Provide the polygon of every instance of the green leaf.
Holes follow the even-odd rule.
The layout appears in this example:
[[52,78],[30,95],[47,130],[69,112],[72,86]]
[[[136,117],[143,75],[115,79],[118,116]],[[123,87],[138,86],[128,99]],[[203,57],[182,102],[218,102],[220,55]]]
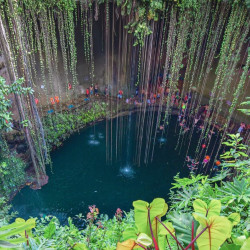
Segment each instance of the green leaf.
[[175,212],[167,215],[169,221],[170,219],[173,224],[173,226],[175,230],[175,235],[177,236],[178,240],[184,243],[184,247],[188,245],[191,241],[192,222],[193,221],[194,221],[194,230],[196,233],[197,227],[198,229],[199,224],[198,222],[193,220],[193,217],[188,213],[187,214]]
[[75,250],[88,250],[88,247],[83,243],[76,243],[73,248]]
[[139,232],[144,233],[148,235],[151,235],[148,221],[148,210],[150,210],[150,219],[155,237],[156,237],[157,228],[159,223],[157,223],[155,218],[157,215],[160,219],[166,212],[168,207],[167,206],[164,199],[160,198],[155,198],[151,204],[141,200],[135,201],[133,203],[135,214],[135,223],[137,227]]
[[55,233],[56,229],[55,221],[56,220],[52,219],[47,227],[45,228],[44,233],[44,237],[48,239],[51,239],[52,237]]
[[245,241],[240,249],[241,250],[249,250],[250,248],[250,237],[245,240],[247,241]]
[[137,229],[133,227],[134,228],[127,228],[123,233],[123,237],[124,241],[129,240],[127,239],[131,239],[136,240],[137,239],[137,235],[138,231]]
[[227,217],[232,224],[233,225],[237,225],[240,221],[240,214],[238,213],[232,213]]
[[[166,235],[167,235],[171,234],[166,230],[162,224],[159,224],[158,242],[159,248],[162,249],[166,249],[167,245]],[[172,223],[167,221],[164,221],[163,224],[169,229],[172,234],[175,234],[175,230]],[[170,237],[172,237],[171,235]]]
[[10,243],[6,241],[1,241],[0,239],[0,249],[9,249],[7,248],[14,249],[23,249],[20,247],[17,246],[19,245],[15,245]]
[[149,203],[141,200],[136,200],[138,201],[134,201],[133,204],[135,212],[135,223],[139,231],[142,232],[147,233],[148,231],[148,211]]
[[246,153],[242,152],[238,152],[239,154],[245,157],[249,157],[248,156]]
[[225,242],[220,249],[221,250],[240,250],[241,247],[239,245],[233,244],[229,244],[226,242]]
[[[21,218],[17,218],[14,223],[4,226],[0,228],[0,241],[4,241],[15,244],[19,244],[26,241],[25,235],[25,231],[29,236],[33,236],[32,235],[31,229],[35,227],[35,219],[28,219],[26,222],[25,220]],[[12,237],[17,236],[14,238]]]
[[221,204],[220,200],[212,200],[208,206],[207,205],[205,202],[199,199],[198,199],[193,202],[193,206],[196,213],[202,214],[206,216],[208,219],[211,216],[216,215],[220,215],[221,208]]
[[202,214],[198,213],[193,213],[193,216],[197,222],[198,221],[203,227],[206,227],[207,223],[207,219],[208,220],[206,216]]
[[[207,221],[206,227],[207,226],[208,227],[200,236],[197,240],[197,242],[199,249],[206,250],[218,250],[219,248],[231,234],[231,223],[226,217],[213,215]],[[197,230],[196,235],[197,235],[204,229],[204,225],[200,225]]]

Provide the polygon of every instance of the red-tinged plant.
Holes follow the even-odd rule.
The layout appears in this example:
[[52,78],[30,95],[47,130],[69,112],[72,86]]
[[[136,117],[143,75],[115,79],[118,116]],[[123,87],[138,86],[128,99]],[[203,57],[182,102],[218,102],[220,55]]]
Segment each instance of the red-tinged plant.
[[[183,250],[187,250],[190,248],[195,249],[194,243],[197,242],[199,249],[218,249],[225,242],[228,237],[230,239],[232,227],[239,222],[239,214],[233,214],[227,218],[220,215],[221,207],[221,202],[218,200],[212,200],[208,205],[203,201],[198,199],[194,201],[193,205],[195,212],[193,216],[200,225],[196,231],[196,237],[194,237],[195,233],[194,221],[192,221],[191,236],[191,241],[185,247],[177,238],[172,223],[166,221],[162,222],[161,219],[166,213],[168,208],[164,199],[156,198],[150,204],[143,201],[136,201],[133,203],[135,211],[135,228],[130,228],[124,231],[123,235],[126,241],[117,245],[117,249],[120,250],[130,249],[131,250],[139,247],[144,249],[148,249],[153,246],[155,250],[166,249],[167,245],[171,249],[167,236],[168,233],[177,244],[177,247]],[[147,245],[138,241],[137,236],[143,233],[147,239],[147,237],[151,239],[151,244],[147,240]],[[162,228],[166,229],[164,235]]]

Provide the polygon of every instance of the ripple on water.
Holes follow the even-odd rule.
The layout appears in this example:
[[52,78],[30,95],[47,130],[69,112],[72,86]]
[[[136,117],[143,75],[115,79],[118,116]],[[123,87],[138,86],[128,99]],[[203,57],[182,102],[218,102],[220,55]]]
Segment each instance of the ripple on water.
[[104,137],[103,133],[98,133],[98,138],[100,139],[104,139]]
[[90,139],[94,139],[95,137],[95,135],[94,134],[90,134],[89,137]]
[[163,137],[161,137],[157,140],[161,143],[166,143],[167,139]]
[[100,144],[101,143],[97,140],[96,140],[92,139],[94,140],[89,140],[88,143],[89,145],[93,145],[96,146]]
[[130,179],[135,178],[135,174],[136,174],[134,170],[130,165],[126,165],[125,167],[120,168],[119,175],[120,176],[122,176]]

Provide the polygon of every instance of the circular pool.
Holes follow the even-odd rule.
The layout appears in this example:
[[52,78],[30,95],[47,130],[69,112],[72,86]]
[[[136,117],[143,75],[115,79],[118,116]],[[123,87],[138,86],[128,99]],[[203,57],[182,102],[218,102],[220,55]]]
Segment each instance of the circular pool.
[[[127,211],[132,207],[132,201],[140,199],[150,201],[157,197],[161,197],[167,200],[170,187],[174,176],[179,172],[181,177],[188,176],[189,172],[186,164],[184,164],[187,144],[188,146],[188,140],[183,146],[181,152],[175,150],[176,143],[178,138],[178,133],[175,133],[176,125],[176,117],[172,118],[166,135],[162,135],[161,131],[157,131],[154,149],[154,156],[151,162],[151,151],[146,165],[143,161],[148,144],[154,145],[154,136],[150,139],[147,135],[147,131],[145,128],[141,149],[141,162],[140,166],[134,162],[139,153],[136,149],[138,145],[138,138],[136,138],[138,126],[136,113],[132,113],[128,116],[120,117],[108,122],[109,130],[112,122],[112,146],[110,141],[108,147],[112,147],[112,153],[113,157],[112,164],[106,161],[106,130],[107,122],[103,121],[92,126],[88,127],[73,135],[58,149],[52,153],[52,170],[50,171],[48,166],[49,183],[40,190],[33,190],[28,187],[23,188],[15,197],[12,202],[14,210],[18,211],[20,217],[26,218],[33,216],[55,215],[62,221],[69,216],[73,216],[81,213],[85,215],[88,210],[88,206],[94,204],[99,208],[100,212],[112,216],[118,207]],[[192,142],[189,152],[193,153],[197,145]]]

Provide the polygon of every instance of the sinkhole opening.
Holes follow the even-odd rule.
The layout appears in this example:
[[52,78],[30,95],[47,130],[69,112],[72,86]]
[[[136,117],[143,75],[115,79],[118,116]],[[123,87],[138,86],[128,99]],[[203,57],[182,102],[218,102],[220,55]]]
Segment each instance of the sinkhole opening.
[[[89,205],[95,204],[103,214],[113,215],[118,207],[128,212],[132,207],[132,202],[139,199],[149,201],[157,197],[162,197],[168,201],[168,196],[174,176],[179,172],[181,177],[186,177],[190,174],[189,162],[185,160],[188,147],[190,158],[194,158],[198,140],[200,135],[198,130],[193,133],[192,141],[184,140],[177,149],[176,147],[179,136],[177,116],[172,116],[167,132],[163,134],[161,129],[156,129],[156,136],[150,136],[144,127],[145,133],[141,139],[136,137],[138,126],[138,113],[129,113],[129,115],[118,117],[109,121],[103,121],[83,129],[69,138],[62,146],[52,153],[52,168],[49,172],[49,183],[39,190],[33,190],[28,187],[23,188],[15,197],[12,202],[14,210],[19,212],[19,216],[26,219],[30,216],[37,217],[48,215],[56,215],[63,223],[69,216],[73,217],[80,213],[87,214]],[[208,165],[204,165],[201,160],[197,166],[196,172],[201,173],[207,170]],[[112,134],[106,134],[107,126],[112,126]],[[212,149],[208,149],[207,153],[213,159]],[[145,119],[149,119],[152,113],[147,111]],[[112,159],[107,160],[107,147],[109,151],[109,156],[112,155]],[[214,147],[216,136],[211,141],[215,153]],[[141,151],[138,150],[138,145],[141,145]],[[156,115],[153,123],[156,124]],[[199,155],[199,160],[204,156]]]

